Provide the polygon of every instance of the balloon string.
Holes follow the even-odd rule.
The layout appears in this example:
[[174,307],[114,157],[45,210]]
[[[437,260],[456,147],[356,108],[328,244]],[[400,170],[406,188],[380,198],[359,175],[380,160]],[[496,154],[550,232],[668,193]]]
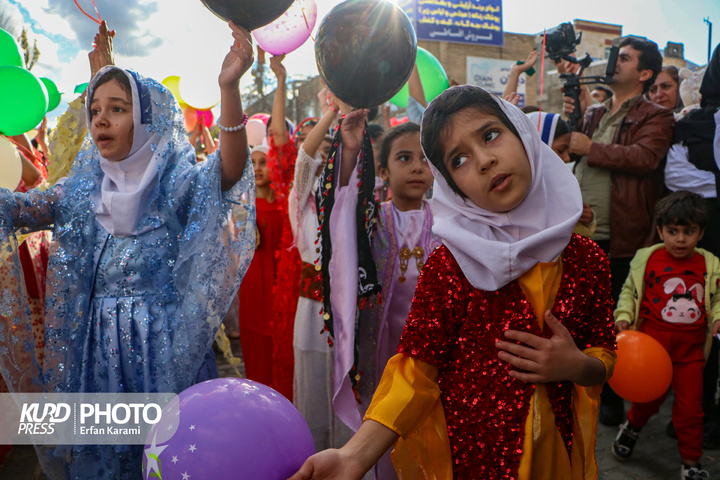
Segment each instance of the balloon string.
[[542,106],[542,100],[544,81],[544,64],[546,41],[546,30],[544,30],[543,37],[543,50],[541,53],[541,57],[540,88],[540,98],[538,104],[539,108],[538,117],[538,131],[540,131],[541,120]]
[[[311,30],[310,26],[305,13],[304,7],[303,6],[302,12],[305,23],[308,30]],[[313,38],[312,33],[311,31],[310,34],[310,38],[311,38],[313,42],[315,42],[315,38]]]
[[101,23],[102,21],[102,19],[97,8],[96,3],[95,5],[95,0],[91,0],[93,6],[96,12],[98,20],[100,20]]
[[98,24],[102,24],[100,23],[102,22],[97,19],[88,14],[79,4],[77,0],[73,0],[75,4],[81,12],[93,21]]

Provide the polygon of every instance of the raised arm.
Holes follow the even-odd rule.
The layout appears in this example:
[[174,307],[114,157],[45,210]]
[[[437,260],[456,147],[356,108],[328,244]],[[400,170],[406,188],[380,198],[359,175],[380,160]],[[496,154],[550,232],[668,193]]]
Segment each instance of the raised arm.
[[[221,110],[220,119],[225,129],[232,129],[246,123],[241,100],[239,84],[240,79],[253,63],[253,48],[250,33],[245,29],[230,22],[234,42],[224,60],[218,80],[221,91]],[[231,131],[220,129],[220,152],[222,177],[221,184],[223,190],[227,190],[233,187],[242,176],[248,156],[247,134],[244,127],[239,130]]]
[[24,184],[28,189],[33,188],[40,178],[41,174],[40,170],[36,167],[28,156],[35,150],[30,141],[26,133],[13,136],[12,139],[15,143],[21,147],[19,150],[22,163],[22,180]]
[[363,137],[367,115],[367,110],[361,109],[352,112],[345,116],[340,126],[342,142],[341,170],[339,187],[347,186],[355,168],[358,156],[362,147]]
[[201,126],[202,133],[205,147],[204,152],[209,155],[214,152],[217,148],[216,143],[209,130],[207,125],[203,122]]
[[408,81],[408,88],[409,96],[416,100],[423,108],[427,108],[427,102],[425,96],[424,89],[422,85],[417,65],[417,62],[414,67],[410,77]]
[[533,67],[537,60],[539,54],[537,50],[532,50],[525,61],[519,64],[512,65],[506,86],[502,95],[503,99],[513,93],[516,93],[519,81],[519,78],[522,73],[526,72]]
[[48,146],[46,142],[47,124],[47,116],[45,116],[38,129],[38,132],[35,138],[35,142],[36,141],[40,150],[44,156],[46,163],[49,156]]
[[277,85],[273,104],[271,129],[275,146],[280,147],[288,142],[287,135],[287,128],[285,123],[286,109],[286,82],[287,72],[282,62],[286,55],[280,55],[278,56],[272,56],[270,60],[270,68],[275,73],[277,80]]
[[55,187],[44,192],[36,189],[26,193],[14,193],[7,189],[0,188],[0,230],[4,230],[29,232],[47,229],[54,224],[56,208],[62,191],[61,187]]
[[115,30],[108,30],[107,23],[103,20],[95,37],[94,36],[93,49],[88,55],[91,69],[91,79],[94,78],[95,74],[102,68],[108,65],[114,65],[113,39],[116,33]]
[[301,147],[310,157],[315,157],[317,150],[321,144],[329,129],[339,114],[339,107],[336,105],[334,96],[330,94],[327,88],[323,88],[318,95],[321,105],[324,101],[327,106],[318,122],[308,135],[303,143]]
[[[317,176],[320,174],[319,170],[322,166],[322,159],[317,155],[317,151],[323,140],[330,126],[338,115],[338,108],[331,101],[330,108],[325,109],[323,115],[301,145],[295,165],[294,173],[293,188],[297,196],[295,202],[290,202],[290,208],[295,209],[294,214],[291,210],[291,218],[297,218],[297,224],[303,224],[303,220],[308,210],[307,205],[312,199],[311,193],[316,183]],[[326,102],[326,98],[331,98],[324,87],[318,95],[321,102]]]

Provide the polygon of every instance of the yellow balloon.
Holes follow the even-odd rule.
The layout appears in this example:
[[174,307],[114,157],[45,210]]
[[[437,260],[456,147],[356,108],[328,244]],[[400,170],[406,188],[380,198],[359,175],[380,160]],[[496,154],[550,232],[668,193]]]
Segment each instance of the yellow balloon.
[[5,137],[0,136],[0,187],[6,188],[13,191],[18,187],[22,176],[22,162],[20,154],[12,142]]
[[179,88],[180,77],[176,75],[172,75],[165,78],[161,83],[166,86],[177,100],[181,109],[188,105],[187,104],[180,95]]

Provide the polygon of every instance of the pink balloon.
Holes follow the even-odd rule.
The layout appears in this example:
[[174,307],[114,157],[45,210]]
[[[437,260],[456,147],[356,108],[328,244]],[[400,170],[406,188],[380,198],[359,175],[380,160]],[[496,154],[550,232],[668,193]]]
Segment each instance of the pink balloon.
[[249,118],[250,120],[254,119],[258,119],[262,121],[264,125],[267,125],[268,120],[270,117],[270,115],[266,113],[258,113],[253,115]]
[[214,121],[214,116],[211,110],[197,110],[197,118],[199,122],[202,119],[204,125],[208,127],[208,128],[212,126]]
[[280,17],[271,23],[252,32],[257,42],[263,50],[273,55],[287,54],[297,49],[309,38],[317,20],[317,8],[315,0],[295,0],[288,10]]

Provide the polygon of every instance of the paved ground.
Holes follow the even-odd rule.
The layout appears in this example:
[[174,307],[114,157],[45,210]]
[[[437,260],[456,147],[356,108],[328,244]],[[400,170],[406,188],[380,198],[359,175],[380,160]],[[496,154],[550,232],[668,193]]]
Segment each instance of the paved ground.
[[[678,480],[680,462],[676,441],[665,434],[665,428],[670,419],[671,397],[662,408],[660,414],[652,419],[650,423],[643,431],[632,458],[625,462],[618,462],[611,454],[610,447],[617,433],[617,428],[599,425],[596,455],[599,463],[601,480]],[[4,466],[0,466],[0,480],[46,480],[40,469],[33,448],[29,446],[17,446],[10,452]],[[720,480],[720,450],[706,452],[702,460],[704,467],[709,471],[711,479]],[[220,375],[226,377],[236,376],[234,370],[230,367],[222,356],[218,354],[217,358]],[[235,340],[232,343],[233,352],[239,355],[239,341]],[[244,365],[240,364],[239,370],[244,376]]]

